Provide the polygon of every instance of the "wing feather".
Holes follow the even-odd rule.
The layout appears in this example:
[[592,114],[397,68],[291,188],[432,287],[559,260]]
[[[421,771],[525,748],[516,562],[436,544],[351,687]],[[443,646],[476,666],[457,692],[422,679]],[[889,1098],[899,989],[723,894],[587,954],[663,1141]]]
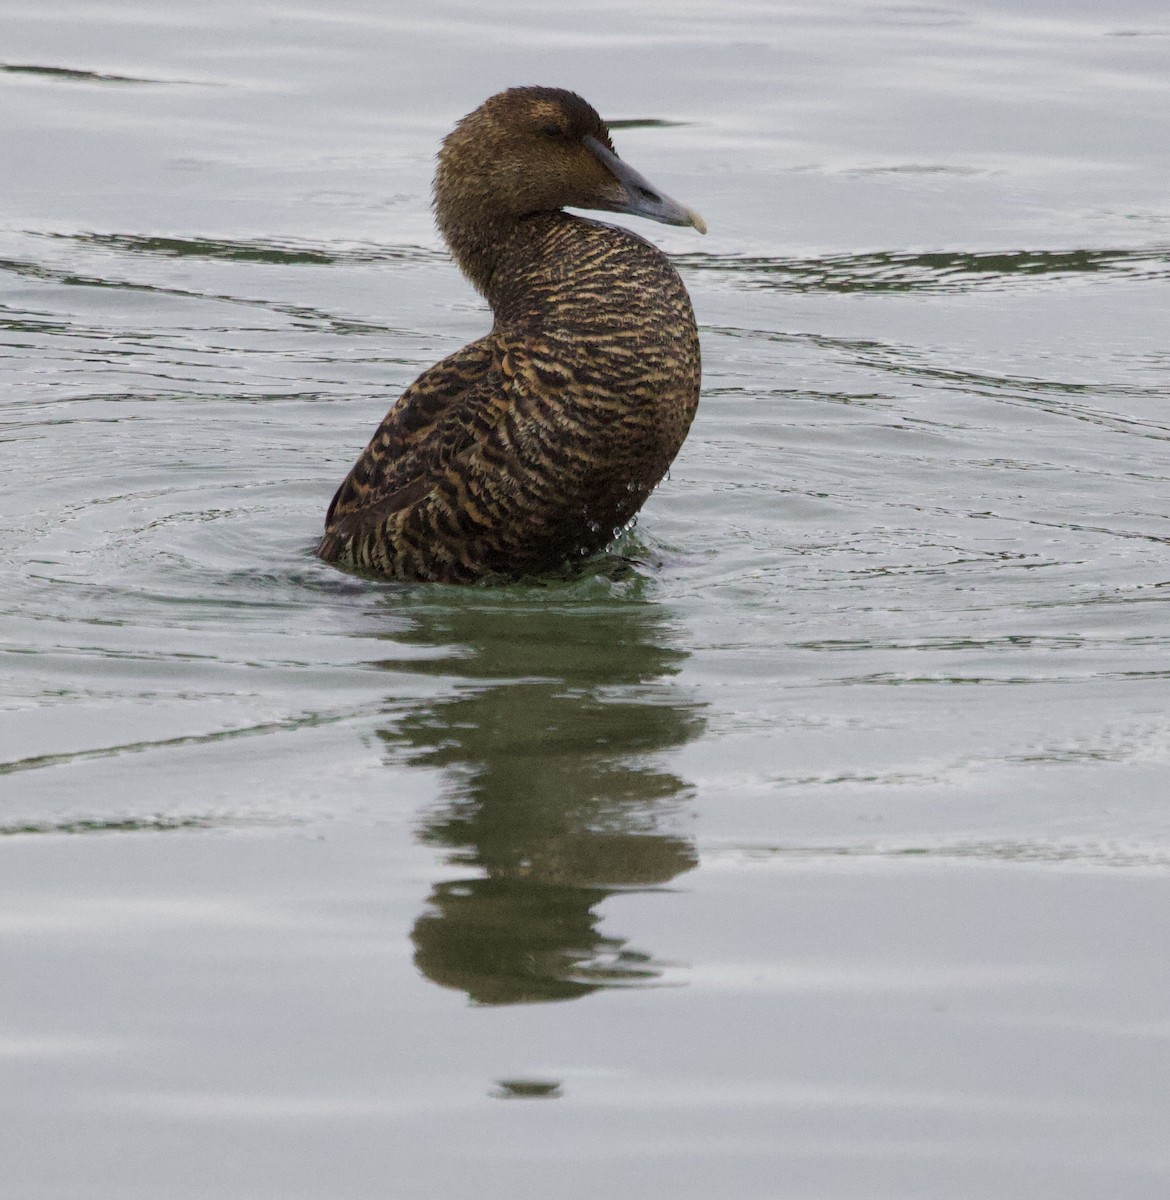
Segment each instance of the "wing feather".
[[412,503],[425,492],[431,478],[472,443],[479,413],[492,386],[497,349],[491,334],[460,349],[423,373],[402,393],[333,497],[326,516],[327,531],[347,519],[376,509],[385,514]]

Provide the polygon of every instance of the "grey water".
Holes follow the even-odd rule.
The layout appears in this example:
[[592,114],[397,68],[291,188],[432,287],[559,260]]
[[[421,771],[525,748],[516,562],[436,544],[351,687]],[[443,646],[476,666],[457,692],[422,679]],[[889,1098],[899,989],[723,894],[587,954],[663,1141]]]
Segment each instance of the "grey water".
[[[0,14],[0,646],[0,1195],[27,1200],[339,1200],[457,1195],[822,1200],[1159,1197],[1170,1187],[1170,127],[1170,14],[1160,1],[896,3],[446,3],[7,0]],[[641,226],[679,265],[702,327],[704,399],[686,447],[632,530],[582,574],[501,587],[388,586],[340,575],[311,555],[329,498],[389,404],[418,371],[488,328],[487,311],[445,255],[428,212],[433,153],[450,124],[494,91],[522,82],[572,87],[612,120],[622,157],[708,221],[710,233]]]

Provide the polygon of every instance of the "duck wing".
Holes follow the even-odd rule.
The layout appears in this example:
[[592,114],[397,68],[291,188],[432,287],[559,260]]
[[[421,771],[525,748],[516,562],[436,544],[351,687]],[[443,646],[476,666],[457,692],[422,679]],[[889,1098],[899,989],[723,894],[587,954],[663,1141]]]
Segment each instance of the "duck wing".
[[375,514],[386,515],[413,504],[429,489],[435,476],[472,444],[485,393],[491,390],[497,348],[490,334],[460,349],[422,373],[405,391],[389,411],[362,454],[335,494],[326,515],[326,531],[333,532],[340,527],[352,532],[359,518],[363,523]]

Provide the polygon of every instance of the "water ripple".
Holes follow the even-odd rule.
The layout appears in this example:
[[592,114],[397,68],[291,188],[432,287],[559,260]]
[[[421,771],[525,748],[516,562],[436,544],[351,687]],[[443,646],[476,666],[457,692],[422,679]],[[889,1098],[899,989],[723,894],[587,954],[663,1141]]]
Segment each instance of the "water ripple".
[[673,256],[676,263],[687,271],[728,273],[738,286],[796,293],[959,293],[1058,283],[1089,277],[1132,280],[1167,279],[1170,275],[1170,249],[1158,246],[1135,249],[1103,249],[911,252],[891,251],[807,257],[692,252]]
[[19,75],[30,75],[57,81],[76,83],[116,84],[120,85],[161,84],[174,81],[129,76],[78,69],[44,65],[9,63],[0,63],[0,72]]

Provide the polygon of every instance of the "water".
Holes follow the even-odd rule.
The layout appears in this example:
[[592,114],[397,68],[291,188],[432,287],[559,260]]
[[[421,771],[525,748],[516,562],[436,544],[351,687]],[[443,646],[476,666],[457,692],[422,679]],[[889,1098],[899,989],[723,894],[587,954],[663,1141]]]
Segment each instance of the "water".
[[[1167,546],[1170,23],[1161,4],[771,5],[472,6],[66,3],[4,7],[0,317],[3,411],[0,792],[0,1051],[4,1194],[16,1197],[594,1197],[1164,1197],[1166,1188],[1170,709]],[[329,497],[393,397],[424,367],[487,328],[483,308],[443,255],[427,209],[433,151],[452,121],[502,86],[534,82],[574,87],[616,121],[623,156],[709,221],[711,235],[643,226],[680,263],[703,329],[705,396],[688,444],[632,533],[582,577],[493,589],[381,586],[341,576],[310,555]]]

